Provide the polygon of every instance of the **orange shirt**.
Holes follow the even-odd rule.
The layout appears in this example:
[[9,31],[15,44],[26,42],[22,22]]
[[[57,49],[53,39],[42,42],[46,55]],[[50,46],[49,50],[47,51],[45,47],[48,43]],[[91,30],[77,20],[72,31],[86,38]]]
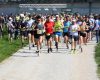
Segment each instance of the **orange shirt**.
[[50,21],[51,22],[45,22],[45,25],[44,23],[46,33],[52,34],[53,32],[54,22]]

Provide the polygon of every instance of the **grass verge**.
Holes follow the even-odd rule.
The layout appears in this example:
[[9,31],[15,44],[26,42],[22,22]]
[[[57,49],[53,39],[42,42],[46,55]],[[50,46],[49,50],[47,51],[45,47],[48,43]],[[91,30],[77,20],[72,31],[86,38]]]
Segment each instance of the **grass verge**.
[[[22,49],[21,40],[19,39],[15,40],[11,43],[8,41],[7,36],[6,34],[3,38],[4,39],[0,39],[0,62],[1,62],[12,55],[14,53],[20,49],[21,47]],[[25,45],[27,44],[26,42]]]
[[98,72],[97,70],[98,74],[98,75],[100,79],[100,43],[98,43],[95,50],[96,54],[95,53],[95,58],[98,65]]

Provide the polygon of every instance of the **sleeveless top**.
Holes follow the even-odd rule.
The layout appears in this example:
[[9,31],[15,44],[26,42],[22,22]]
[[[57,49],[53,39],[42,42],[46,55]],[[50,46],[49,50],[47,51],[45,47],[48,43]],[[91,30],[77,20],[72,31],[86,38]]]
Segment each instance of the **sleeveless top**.
[[54,25],[54,28],[55,32],[59,31],[57,32],[62,32],[62,25],[61,21],[56,21]]

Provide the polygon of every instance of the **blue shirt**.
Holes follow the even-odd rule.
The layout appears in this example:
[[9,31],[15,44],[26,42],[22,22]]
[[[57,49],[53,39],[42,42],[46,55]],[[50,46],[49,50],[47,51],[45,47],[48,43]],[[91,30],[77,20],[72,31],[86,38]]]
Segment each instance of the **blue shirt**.
[[71,22],[70,21],[66,22],[65,20],[64,25],[63,33],[64,32],[68,32],[70,30],[68,30],[71,25]]

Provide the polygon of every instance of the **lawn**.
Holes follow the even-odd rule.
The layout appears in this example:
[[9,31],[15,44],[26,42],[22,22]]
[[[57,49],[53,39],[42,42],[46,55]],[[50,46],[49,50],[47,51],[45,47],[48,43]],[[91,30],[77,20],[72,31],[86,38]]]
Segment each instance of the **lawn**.
[[96,47],[96,51],[95,49],[96,54],[95,55],[96,61],[98,65],[98,71],[97,71],[100,78],[100,44],[99,42],[97,46]]
[[[5,27],[3,34],[4,32],[4,35],[2,39],[0,39],[0,62],[1,62],[12,55],[14,53],[21,48],[22,48],[21,39],[14,40],[12,43],[9,42],[7,36],[7,29]],[[25,45],[27,43],[26,41]]]
[[19,40],[15,40],[13,43],[9,43],[9,40],[8,42],[7,37],[2,38],[4,39],[0,39],[0,62],[9,57],[10,56],[20,48],[21,48],[21,42]]

